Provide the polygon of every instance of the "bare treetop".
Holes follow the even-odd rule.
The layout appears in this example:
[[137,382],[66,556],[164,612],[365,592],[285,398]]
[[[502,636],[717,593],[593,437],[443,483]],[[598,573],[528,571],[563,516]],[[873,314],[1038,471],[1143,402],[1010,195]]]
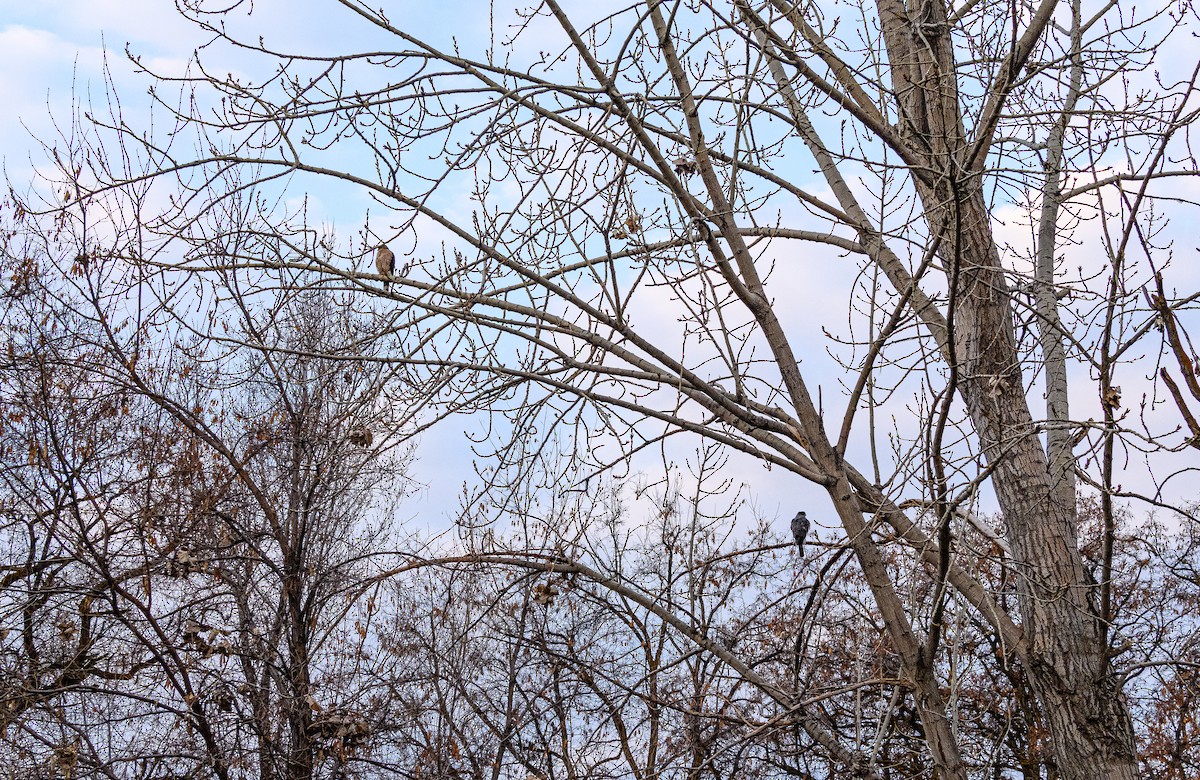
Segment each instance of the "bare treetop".
[[[548,0],[524,9],[495,9],[489,39],[473,30],[438,46],[394,12],[345,1],[318,21],[361,29],[362,49],[335,53],[282,50],[267,33],[235,36],[223,8],[187,3],[182,10],[215,36],[187,77],[151,76],[171,128],[146,129],[122,122],[119,102],[93,108],[57,156],[68,200],[22,208],[59,213],[87,256],[107,259],[81,276],[119,268],[129,286],[158,297],[149,308],[218,339],[218,313],[236,301],[205,297],[213,278],[233,279],[250,299],[308,286],[350,291],[377,327],[361,340],[422,399],[425,422],[466,411],[488,411],[495,425],[476,450],[492,508],[531,486],[566,488],[538,470],[544,450],[566,440],[578,488],[656,450],[669,462],[677,438],[696,438],[783,470],[827,502],[820,514],[852,556],[921,727],[926,759],[940,777],[967,778],[978,764],[957,728],[946,635],[953,610],[968,610],[1004,660],[1027,674],[1062,778],[1136,778],[1139,749],[1114,639],[1113,561],[1121,555],[1115,498],[1175,508],[1200,439],[1192,342],[1196,273],[1172,264],[1180,223],[1194,218],[1196,58],[1175,56],[1197,25],[1192,8],[1054,0],[1017,4],[876,1],[825,6],[780,0],[571,6]],[[876,752],[848,741],[789,685],[767,678],[725,644],[699,634],[669,606],[649,598],[665,621],[756,688],[835,763],[877,777]],[[371,206],[357,240],[318,237],[287,195],[300,190]],[[158,241],[153,257],[133,254],[90,224],[135,222]],[[932,585],[919,598],[901,588],[890,546],[898,543]],[[1016,584],[1015,602],[992,593],[976,558],[997,554]],[[1084,556],[1080,508],[1094,495],[1102,529],[1097,561]],[[250,60],[237,77],[204,68],[222,46]],[[981,495],[1000,507],[999,524],[980,518]],[[624,598],[642,598],[619,578],[605,584]]]

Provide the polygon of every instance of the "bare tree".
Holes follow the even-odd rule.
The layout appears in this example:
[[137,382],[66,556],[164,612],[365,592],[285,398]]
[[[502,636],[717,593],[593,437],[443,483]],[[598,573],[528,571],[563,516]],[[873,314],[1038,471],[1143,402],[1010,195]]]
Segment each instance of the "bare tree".
[[[0,695],[0,756],[20,776],[142,777],[299,778],[337,775],[361,759],[393,701],[391,663],[367,641],[367,629],[381,605],[362,582],[401,559],[406,541],[392,514],[411,486],[405,472],[411,452],[403,376],[372,357],[370,317],[324,291],[276,283],[273,299],[244,297],[235,274],[209,288],[222,307],[223,339],[189,339],[189,322],[160,307],[130,305],[145,277],[116,257],[121,235],[101,249],[81,244],[88,218],[79,212],[51,233],[32,220],[16,225],[5,248],[5,265],[35,266],[8,290],[4,327],[3,527],[4,555],[0,595],[0,642],[5,673]],[[66,280],[48,270],[70,268]],[[246,242],[235,251],[261,251]]]
[[[382,11],[346,0],[336,10],[363,29],[361,52],[301,53],[254,33],[240,38],[201,2],[183,8],[220,43],[260,56],[264,75],[158,77],[157,92],[178,81],[187,99],[161,105],[178,120],[171,139],[194,131],[200,153],[189,158],[123,121],[116,106],[64,145],[58,191],[108,208],[157,185],[173,191],[169,207],[140,223],[163,240],[154,255],[125,258],[155,283],[164,311],[179,311],[177,289],[203,294],[212,275],[283,269],[288,283],[325,285],[373,295],[384,312],[375,343],[389,363],[425,388],[430,417],[484,407],[496,416],[489,502],[504,507],[552,437],[572,429],[582,482],[684,432],[753,457],[823,492],[895,660],[900,704],[913,712],[928,763],[941,778],[970,774],[946,661],[959,610],[969,611],[1004,665],[1017,665],[1052,739],[1047,761],[1065,778],[1135,778],[1139,752],[1115,644],[1114,562],[1121,556],[1114,497],[1141,496],[1119,472],[1128,453],[1149,453],[1148,483],[1188,471],[1188,431],[1154,413],[1155,385],[1140,416],[1123,406],[1120,384],[1146,372],[1136,350],[1186,354],[1176,323],[1193,315],[1194,294],[1173,291],[1162,227],[1192,206],[1159,207],[1178,177],[1197,172],[1187,139],[1195,117],[1195,67],[1152,59],[1193,29],[1192,10],[1167,6],[1136,16],[1119,1],[1092,8],[1079,0],[1016,5],[863,2],[838,11],[784,0],[641,4],[579,11],[548,0],[494,21],[491,41],[440,48]],[[676,604],[579,564],[571,570],[642,604],[748,682],[834,761],[864,776],[878,776],[878,754],[844,738],[823,711],[679,617]],[[280,177],[306,177],[371,194],[385,215],[339,258],[324,246],[292,241],[279,253],[234,251],[247,239],[302,236],[305,214],[274,211],[266,200]],[[1080,481],[1100,496],[1101,566],[1090,572],[1078,539]],[[967,532],[993,544],[1016,594],[1011,603],[987,587]],[[850,331],[813,339],[824,287],[841,285]],[[253,220],[213,225],[210,210],[253,189]],[[368,257],[384,241],[405,258],[393,278],[380,280]],[[569,551],[554,546],[540,558],[527,552],[510,564],[562,570]],[[1070,380],[1083,375],[1093,391],[1089,417],[1068,407]],[[998,528],[978,519],[979,496],[994,496],[1003,516]],[[1005,238],[998,212],[1031,234],[1024,246]],[[1164,386],[1191,426],[1178,383],[1162,374]],[[817,369],[824,347],[842,368],[835,376]],[[894,538],[908,548],[902,557],[884,548]],[[927,580],[917,599],[903,584]],[[1144,498],[1169,506],[1161,490]]]

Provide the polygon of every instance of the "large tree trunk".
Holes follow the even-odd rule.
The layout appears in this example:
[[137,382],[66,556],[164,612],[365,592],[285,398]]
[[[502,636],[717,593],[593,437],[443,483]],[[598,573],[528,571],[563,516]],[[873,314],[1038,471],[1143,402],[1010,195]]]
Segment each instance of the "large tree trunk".
[[1136,778],[1136,752],[1129,709],[1111,672],[1102,620],[1088,598],[1090,584],[1077,543],[1076,508],[1052,470],[1031,416],[1014,338],[1010,294],[993,236],[977,163],[966,133],[958,98],[956,70],[944,5],[934,0],[917,0],[907,7],[898,0],[877,0],[900,112],[899,130],[916,162],[914,180],[951,289],[947,320],[951,336],[948,346],[956,384],[978,434],[983,453],[993,468],[992,480],[1005,520],[1019,583],[1019,601],[1028,647],[1028,672],[1049,724],[1058,767],[1067,779]]
[[1130,713],[1110,666],[1102,620],[1088,597],[1090,584],[1077,543],[1075,507],[1063,504],[1029,409],[1012,331],[1009,293],[992,236],[982,193],[975,188],[958,201],[958,214],[942,224],[955,225],[954,234],[943,236],[946,263],[956,277],[953,352],[960,378],[959,387],[989,463],[995,467],[992,480],[1004,516],[1020,585],[1019,600],[1025,634],[1029,641],[1028,672],[1050,728],[1059,770],[1068,778],[1136,778],[1136,753]]

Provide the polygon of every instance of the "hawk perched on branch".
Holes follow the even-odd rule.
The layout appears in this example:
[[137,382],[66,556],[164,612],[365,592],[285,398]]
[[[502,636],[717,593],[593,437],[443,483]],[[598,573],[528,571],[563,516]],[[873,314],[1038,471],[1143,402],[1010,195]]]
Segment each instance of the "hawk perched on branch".
[[804,511],[800,511],[791,521],[791,530],[795,539],[799,552],[799,556],[803,558],[804,552],[804,545],[805,539],[810,527],[810,524]]
[[395,255],[384,243],[377,247],[375,258],[375,262],[377,270],[386,279],[383,284],[385,290],[389,288],[390,280],[395,270]]

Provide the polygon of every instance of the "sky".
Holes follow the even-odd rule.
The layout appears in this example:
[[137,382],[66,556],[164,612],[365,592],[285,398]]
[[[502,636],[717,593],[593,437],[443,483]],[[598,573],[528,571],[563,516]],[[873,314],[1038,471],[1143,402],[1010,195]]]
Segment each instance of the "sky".
[[[0,94],[15,121],[0,124],[0,154],[10,181],[26,181],[43,163],[45,154],[38,142],[71,132],[67,120],[75,104],[103,104],[109,85],[121,97],[122,113],[132,121],[150,115],[145,80],[126,58],[126,50],[136,53],[148,67],[158,72],[183,73],[192,50],[205,43],[206,35],[180,18],[168,0],[47,0],[43,2],[0,0]],[[462,484],[475,481],[469,462],[470,444],[461,428],[446,427],[422,436],[414,469],[417,482],[426,486],[399,511],[416,525],[437,527],[456,510]],[[336,47],[341,43],[362,48],[362,41],[354,41],[355,20],[322,0],[255,0],[254,26],[270,31],[269,38],[302,49]],[[749,485],[747,518],[761,515],[787,523],[799,502],[809,506],[820,502],[819,492],[776,469],[766,468],[761,461],[734,453],[728,468],[739,482]],[[414,2],[398,4],[408,24],[439,45],[452,46],[455,40],[485,41],[488,29],[486,14],[456,16],[453,25],[445,25],[444,5]],[[347,236],[361,228],[361,210],[371,207],[367,199],[307,191],[311,211]],[[634,483],[655,479],[660,468],[657,454],[632,469]],[[694,457],[694,443],[678,447],[676,465],[685,471]],[[478,419],[465,421],[468,433],[483,430],[484,423]],[[822,313],[814,310],[810,329],[821,328]],[[343,20],[345,24],[329,25],[328,18]]]
[[[157,72],[182,73],[193,50],[207,41],[207,35],[179,17],[171,0],[0,0],[0,94],[8,120],[0,123],[0,158],[10,181],[18,183],[29,180],[46,158],[40,142],[68,133],[72,107],[90,102],[103,105],[109,83],[121,97],[123,111],[132,123],[149,116],[151,103],[146,93],[147,83],[125,56],[126,49],[141,56],[146,65]],[[445,527],[445,517],[456,510],[460,484],[474,476],[464,466],[467,443],[461,430],[424,435],[415,469],[418,483],[427,485],[399,510],[401,515],[418,526]],[[321,0],[255,0],[255,24],[262,24],[278,38],[300,47],[333,46],[353,36],[353,24],[342,27],[323,23],[322,8],[332,4]],[[360,228],[365,199],[355,208],[337,208],[340,199],[331,197],[334,207],[327,209],[320,193],[310,193],[314,209],[331,225],[349,235]],[[404,8],[414,22],[426,27],[440,11],[436,3],[410,3]],[[457,481],[447,490],[447,473]],[[464,26],[455,26],[459,35],[467,30]]]
[[[42,2],[0,0],[0,93],[10,120],[0,124],[0,154],[10,181],[26,181],[44,157],[36,139],[53,139],[57,133],[68,133],[72,105],[104,102],[109,84],[121,97],[123,110],[134,119],[148,116],[147,82],[125,57],[126,47],[142,56],[145,64],[156,72],[183,73],[192,51],[206,42],[205,34],[181,19],[168,0],[46,0]],[[299,50],[335,50],[349,46],[366,49],[366,42],[355,38],[364,28],[329,0],[257,0],[253,20],[236,11],[227,21],[231,24],[248,24],[265,31],[270,43]],[[826,270],[836,258],[779,258],[778,284],[781,289],[804,288],[806,305],[787,310],[788,326],[797,334],[813,333],[812,345],[819,345],[822,328],[845,329],[844,280]],[[454,512],[459,484],[473,480],[467,461],[468,444],[460,429],[427,434],[421,441],[416,468],[417,481],[427,484],[408,513],[419,523]],[[488,21],[485,4],[410,2],[389,4],[391,15],[440,45],[487,45]],[[823,504],[817,490],[747,457],[734,454],[729,468],[737,482],[747,483],[755,511],[784,524],[797,507]],[[360,229],[369,201],[360,195],[309,191],[314,212],[339,232],[350,236]],[[822,349],[807,351],[808,367],[832,394],[838,392],[839,372]],[[1095,403],[1091,388],[1083,383],[1075,400],[1079,409]],[[1148,387],[1148,373],[1143,380],[1125,381],[1127,398],[1135,398],[1139,388]],[[1185,263],[1182,268],[1184,283],[1196,283],[1200,276]],[[1000,231],[1016,243],[1025,240],[1019,228]],[[649,316],[647,328],[671,328],[671,321],[654,322]],[[234,56],[227,66],[234,71],[242,64]],[[691,448],[683,447],[678,455],[682,461]],[[468,420],[467,425],[477,429],[483,424]]]

